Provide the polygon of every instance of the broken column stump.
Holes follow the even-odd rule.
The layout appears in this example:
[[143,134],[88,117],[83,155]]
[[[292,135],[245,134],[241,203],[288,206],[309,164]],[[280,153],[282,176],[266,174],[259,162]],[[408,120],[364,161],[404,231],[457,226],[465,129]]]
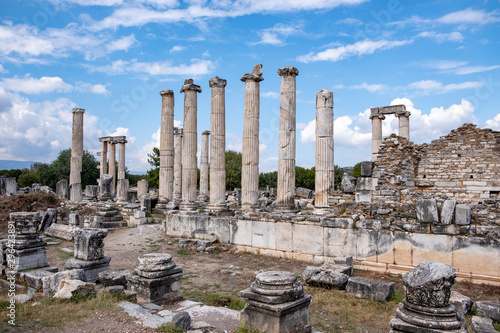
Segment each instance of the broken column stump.
[[14,244],[11,249],[7,253],[12,254],[12,260],[8,260],[9,264],[8,263],[9,268],[15,271],[21,271],[29,269],[43,268],[49,266],[46,253],[46,244],[41,238],[38,233],[38,229],[41,222],[41,217],[38,213],[24,212],[14,212],[9,215],[10,220],[9,225],[13,224],[15,231],[15,237]]
[[171,255],[166,253],[152,253],[139,256],[139,265],[135,268],[135,272],[131,275],[126,277],[128,288],[132,291],[137,293],[138,302],[143,302],[161,304],[177,301],[183,297],[180,288],[180,280],[183,275],[183,268],[176,265],[172,259]]
[[458,312],[455,306],[450,303],[451,286],[455,283],[455,279],[457,275],[455,268],[444,264],[424,261],[411,271],[403,275],[403,280],[405,292],[405,298],[402,305],[396,311],[396,316],[391,320],[390,325],[392,329],[390,333],[409,332],[427,332],[438,333],[443,332],[466,333],[467,329],[465,319],[462,314]]
[[304,332],[310,332],[312,331],[308,316],[308,308],[311,301],[311,295],[305,295],[303,287],[293,273],[282,271],[270,271],[257,274],[256,279],[249,288],[240,292],[241,296],[249,300],[241,313],[241,322],[252,328],[269,333]]
[[98,274],[103,271],[109,270],[109,263],[112,258],[104,256],[104,246],[103,239],[108,235],[108,229],[88,228],[86,229],[79,229],[75,230],[74,237],[75,248],[74,251],[74,258],[69,259],[63,268],[68,270],[75,269],[83,269],[85,276],[85,281],[90,282],[94,282],[98,279]]

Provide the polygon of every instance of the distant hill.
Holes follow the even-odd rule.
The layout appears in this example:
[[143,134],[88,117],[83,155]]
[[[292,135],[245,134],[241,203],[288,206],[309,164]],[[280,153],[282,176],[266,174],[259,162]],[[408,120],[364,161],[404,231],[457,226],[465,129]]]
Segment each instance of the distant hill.
[[23,161],[5,160],[0,160],[0,170],[6,170],[17,169],[30,168],[30,166],[34,163],[36,162],[32,161]]

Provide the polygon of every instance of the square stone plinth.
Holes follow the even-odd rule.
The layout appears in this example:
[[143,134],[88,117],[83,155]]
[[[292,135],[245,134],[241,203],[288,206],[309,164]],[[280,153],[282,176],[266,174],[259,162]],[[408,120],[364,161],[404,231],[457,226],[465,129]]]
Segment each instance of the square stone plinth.
[[24,270],[41,268],[49,266],[47,259],[45,246],[38,246],[36,247],[20,249],[15,249],[13,254],[14,258],[14,265],[13,269],[16,271],[22,271]]
[[273,305],[249,300],[247,304],[241,313],[241,322],[252,328],[257,329],[260,331],[270,333],[287,333],[291,332],[298,333],[307,333],[312,331],[308,316],[308,308],[311,301],[311,295],[307,295],[295,301],[280,304]]
[[84,272],[86,282],[96,282],[99,273],[105,271],[109,270],[109,263],[112,257],[106,257],[96,260],[88,261],[72,258],[67,261],[63,269],[69,270],[76,269],[82,269]]
[[127,285],[130,290],[137,293],[138,302],[161,304],[177,301],[183,297],[180,288],[180,280],[183,274],[182,270],[181,272],[156,278],[149,279],[135,274],[127,276]]

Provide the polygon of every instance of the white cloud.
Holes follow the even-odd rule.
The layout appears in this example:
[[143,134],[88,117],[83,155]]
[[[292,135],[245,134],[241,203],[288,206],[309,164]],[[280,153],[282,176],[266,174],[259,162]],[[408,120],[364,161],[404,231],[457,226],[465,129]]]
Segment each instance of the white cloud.
[[98,67],[89,67],[91,71],[103,72],[109,74],[124,74],[128,72],[145,73],[152,75],[192,75],[194,76],[208,74],[214,71],[217,65],[209,60],[191,59],[191,64],[187,64],[173,65],[171,61],[144,62],[140,62],[135,59],[131,61],[117,60],[110,65]]
[[364,83],[358,85],[354,85],[349,88],[354,89],[362,89],[366,90],[370,92],[380,92],[388,89],[389,88],[387,85],[383,84],[367,84],[366,82],[362,82]]
[[500,113],[499,113],[492,119],[487,120],[485,123],[485,127],[490,128],[494,130],[500,130]]
[[268,98],[278,99],[280,97],[280,93],[269,91],[267,92],[262,92],[260,93],[261,97]]
[[94,85],[89,83],[81,82],[77,82],[74,88],[75,91],[85,93],[87,92],[96,94],[109,95],[110,93],[106,88],[107,85],[97,84]]
[[303,23],[300,23],[292,25],[286,25],[280,23],[271,28],[265,29],[259,32],[260,37],[260,41],[252,43],[250,43],[251,45],[262,44],[267,44],[275,46],[280,46],[285,45],[285,39],[290,36],[296,36],[302,34]]
[[170,53],[180,52],[185,50],[186,48],[186,47],[179,45],[175,45],[177,46],[173,46],[170,50]]
[[6,73],[9,71],[5,69],[2,65],[1,63],[0,65],[0,73]]
[[266,152],[268,148],[266,144],[262,143],[260,144],[259,145],[259,152]]
[[469,63],[466,61],[444,60],[431,60],[433,61],[428,61],[420,63],[423,67],[432,68],[430,69],[448,70],[455,69],[455,68],[467,65]]
[[363,24],[363,22],[361,20],[353,18],[347,18],[345,19],[339,20],[338,19],[337,24],[346,24],[355,26],[359,26]]
[[489,23],[496,22],[500,22],[500,17],[497,12],[493,12],[489,13],[484,10],[476,10],[469,8],[464,10],[453,12],[443,16],[436,20],[437,22],[447,24],[465,24],[469,23],[483,25]]
[[316,142],[316,119],[314,119],[308,123],[302,131],[300,131],[301,142],[305,144],[312,144]]
[[133,44],[137,42],[136,38],[135,38],[134,34],[131,34],[131,35],[123,37],[120,39],[112,41],[106,45],[107,50],[111,52],[115,51],[119,51],[122,50],[127,51]]
[[42,77],[39,79],[30,77],[30,74],[27,74],[23,77],[5,78],[1,81],[0,85],[4,87],[7,90],[18,92],[22,92],[28,94],[37,94],[53,92],[68,92],[73,90],[73,86],[69,84],[64,82],[60,77]]
[[330,61],[334,62],[342,60],[349,57],[365,55],[374,53],[376,51],[385,50],[400,46],[406,45],[412,43],[413,40],[392,41],[384,40],[373,41],[371,40],[363,40],[356,43],[329,49],[318,53],[311,53],[297,57],[297,60],[305,63],[319,61]]
[[424,95],[445,94],[453,91],[465,89],[478,88],[483,86],[485,82],[475,81],[465,82],[456,84],[456,83],[444,85],[442,82],[431,80],[421,80],[409,84],[408,88],[415,91],[416,94]]
[[458,68],[452,72],[456,73],[454,74],[463,75],[477,73],[484,72],[500,68],[500,65],[494,65],[492,66],[470,66]]
[[461,42],[464,40],[464,36],[459,32],[444,33],[440,33],[428,31],[425,31],[418,34],[417,37],[431,38],[435,40],[436,42],[441,43],[449,41],[452,42]]

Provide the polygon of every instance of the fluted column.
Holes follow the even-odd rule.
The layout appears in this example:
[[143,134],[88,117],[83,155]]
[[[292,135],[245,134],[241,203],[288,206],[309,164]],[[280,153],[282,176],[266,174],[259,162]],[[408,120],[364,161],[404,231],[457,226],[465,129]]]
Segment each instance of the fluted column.
[[83,122],[85,109],[77,108],[72,109],[73,116],[72,131],[72,143],[70,167],[70,177],[69,181],[70,191],[70,201],[80,202],[83,198],[82,196],[81,173],[82,169],[83,147]]
[[107,158],[108,146],[108,142],[109,138],[107,137],[103,137],[98,139],[101,143],[101,147],[100,166],[100,176],[107,174]]
[[118,145],[118,165],[117,184],[117,188],[116,192],[118,201],[123,202],[127,200],[127,195],[129,184],[128,180],[125,177],[125,145],[127,142],[124,136],[117,139]]
[[196,202],[197,178],[197,99],[197,93],[201,93],[202,90],[200,86],[194,84],[192,79],[186,79],[183,86],[179,92],[184,93],[184,116],[183,139],[182,188],[182,202],[179,209],[186,210],[194,210],[197,206]]
[[182,148],[183,128],[174,128],[175,144],[174,167],[174,172],[173,195],[173,199],[175,203],[180,203],[182,196],[182,185],[181,181],[182,167]]
[[378,112],[378,108],[371,108],[371,115],[370,117],[372,121],[372,161],[376,161],[378,152],[380,146],[382,142],[382,122],[385,118],[386,117],[382,114]]
[[259,126],[260,104],[260,89],[259,82],[263,80],[262,73],[262,65],[258,64],[253,67],[252,73],[245,74],[241,79],[245,84],[244,111],[243,136],[242,141],[242,178],[241,183],[242,189],[241,196],[242,208],[249,211],[257,205],[259,194],[258,188],[259,172]]
[[225,203],[226,174],[225,171],[225,88],[227,81],[216,76],[208,82],[211,88],[211,116],[210,159],[210,204],[209,208],[214,211],[220,211],[228,209]]
[[297,68],[290,66],[278,68],[278,73],[281,77],[280,96],[280,112],[279,135],[278,171],[276,208],[279,210],[293,210],[295,207],[295,165],[296,143],[296,77],[299,73]]
[[403,137],[409,140],[410,139],[410,135],[409,130],[410,132],[409,124],[409,120],[410,112],[408,111],[402,111],[400,112],[396,112],[395,114],[399,121],[398,123],[399,127],[399,131],[398,132],[399,136]]
[[333,107],[334,103],[333,98],[333,91],[322,89],[318,91],[316,98],[316,150],[315,173],[315,208],[328,208],[328,195],[333,193],[334,187],[334,120]]
[[113,194],[116,194],[116,182],[117,178],[116,167],[116,143],[112,141],[110,142],[109,143],[109,169],[108,174],[112,176],[113,178],[112,182],[113,184]]
[[159,93],[162,97],[161,122],[160,139],[160,158],[159,181],[159,201],[171,201],[173,197],[174,159],[174,94],[172,90],[164,90]]
[[201,144],[200,161],[200,187],[198,200],[204,202],[208,201],[209,197],[208,187],[209,167],[209,139],[210,131],[203,131],[202,134]]

